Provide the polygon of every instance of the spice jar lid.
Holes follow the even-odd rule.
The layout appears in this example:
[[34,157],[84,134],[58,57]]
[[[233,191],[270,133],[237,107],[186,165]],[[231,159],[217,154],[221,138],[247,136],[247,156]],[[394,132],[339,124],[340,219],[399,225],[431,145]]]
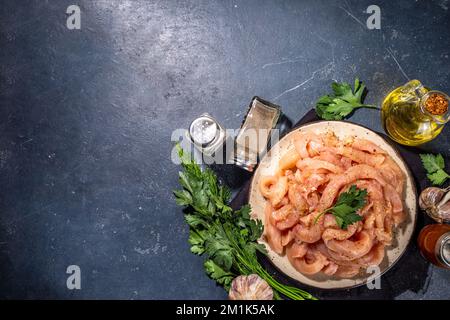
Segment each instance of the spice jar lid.
[[219,130],[217,122],[208,114],[204,114],[194,120],[193,120],[189,128],[189,134],[191,139],[195,144],[200,146],[205,147],[211,144],[217,137]]
[[436,250],[437,256],[442,264],[443,264],[447,267],[450,268],[450,232],[446,232],[448,233],[443,234],[438,240],[436,244]]

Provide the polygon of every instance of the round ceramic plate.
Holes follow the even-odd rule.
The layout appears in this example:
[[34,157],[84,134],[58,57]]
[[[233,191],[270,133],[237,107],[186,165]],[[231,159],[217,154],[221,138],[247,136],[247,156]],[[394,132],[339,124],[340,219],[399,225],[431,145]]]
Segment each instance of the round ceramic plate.
[[[392,245],[386,248],[386,255],[380,266],[381,274],[385,272],[397,262],[406,249],[411,239],[414,230],[416,218],[416,192],[413,178],[406,164],[397,151],[386,140],[376,133],[362,126],[347,122],[337,121],[317,121],[297,128],[282,138],[263,158],[254,174],[249,195],[249,202],[252,208],[253,217],[264,221],[264,209],[266,202],[259,190],[259,183],[262,176],[273,175],[278,167],[279,158],[294,147],[293,142],[293,135],[295,131],[312,132],[321,135],[332,130],[338,138],[343,139],[353,136],[369,140],[386,151],[400,167],[406,179],[406,187],[402,198],[407,217],[403,223],[394,230],[394,239]],[[285,255],[281,256],[271,250],[265,239],[259,240],[267,245],[269,257],[274,265],[282,272],[288,276],[306,285],[324,289],[338,289],[349,288],[365,284],[370,276],[373,276],[373,271],[369,273],[365,271],[350,279],[346,279],[323,275],[306,276],[294,269]]]

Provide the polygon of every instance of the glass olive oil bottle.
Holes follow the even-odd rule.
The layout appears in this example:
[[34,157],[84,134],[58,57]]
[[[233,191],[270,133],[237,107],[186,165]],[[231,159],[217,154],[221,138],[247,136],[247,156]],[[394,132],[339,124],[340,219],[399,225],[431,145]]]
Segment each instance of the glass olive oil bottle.
[[442,130],[444,126],[450,119],[450,115],[448,106],[450,98],[443,92],[432,90],[423,86],[419,80],[411,80],[406,84],[390,92],[383,102],[381,112],[382,123],[386,132],[392,139],[401,144],[415,146],[429,141],[435,138]]

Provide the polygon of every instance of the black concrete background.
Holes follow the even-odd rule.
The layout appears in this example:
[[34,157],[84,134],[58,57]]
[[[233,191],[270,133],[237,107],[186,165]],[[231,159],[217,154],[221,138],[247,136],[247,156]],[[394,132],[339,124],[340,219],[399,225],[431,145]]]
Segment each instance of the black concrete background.
[[[172,199],[171,190],[177,187],[177,166],[171,162],[171,134],[175,128],[186,128],[192,119],[207,110],[227,128],[238,128],[250,99],[257,95],[281,105],[285,114],[295,122],[311,108],[318,96],[328,92],[331,80],[352,81],[358,75],[369,87],[367,101],[378,105],[389,91],[415,77],[430,87],[449,93],[450,17],[448,0],[424,1],[159,1],[91,0],[9,1],[0,4],[0,240],[0,298],[223,299],[226,293],[204,274],[202,259],[190,253],[182,213]],[[431,267],[422,287],[400,293],[397,298],[450,298],[450,273]],[[358,110],[350,120],[381,131],[378,110]],[[72,264],[80,265],[82,272],[82,290],[66,289],[66,267]],[[381,30],[367,30],[365,9],[372,4],[380,5],[382,20]],[[72,3],[81,7],[81,30],[67,30],[65,10]],[[447,127],[435,141],[421,147],[427,151],[449,154],[449,131]]]

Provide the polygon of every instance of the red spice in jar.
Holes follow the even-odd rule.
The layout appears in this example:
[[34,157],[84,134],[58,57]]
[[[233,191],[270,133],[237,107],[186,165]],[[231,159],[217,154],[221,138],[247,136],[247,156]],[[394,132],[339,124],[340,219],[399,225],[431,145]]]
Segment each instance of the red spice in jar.
[[448,100],[442,95],[438,93],[433,93],[426,99],[425,104],[425,109],[430,113],[434,115],[441,115],[447,112],[448,108]]

